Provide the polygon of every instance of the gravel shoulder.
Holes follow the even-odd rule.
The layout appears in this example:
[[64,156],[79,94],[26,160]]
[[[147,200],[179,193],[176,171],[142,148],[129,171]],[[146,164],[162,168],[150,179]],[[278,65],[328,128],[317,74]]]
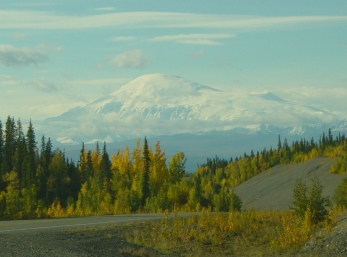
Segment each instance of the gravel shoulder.
[[0,234],[0,256],[5,257],[51,257],[74,257],[119,256],[163,256],[156,251],[151,249],[147,249],[127,242],[122,235],[126,235],[127,231],[136,228],[137,223],[126,225],[112,225],[108,227],[88,228],[82,228],[74,230],[56,231],[50,231],[33,233],[15,234]]

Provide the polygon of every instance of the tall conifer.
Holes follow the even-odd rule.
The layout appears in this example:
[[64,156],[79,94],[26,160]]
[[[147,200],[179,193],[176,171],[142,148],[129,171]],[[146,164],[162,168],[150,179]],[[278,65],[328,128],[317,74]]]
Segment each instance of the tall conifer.
[[144,206],[146,202],[146,200],[150,195],[149,181],[150,163],[149,151],[148,144],[146,137],[145,137],[143,150],[143,154],[144,166],[142,174],[142,189],[141,204]]
[[13,156],[15,152],[15,143],[16,139],[15,136],[16,130],[16,126],[14,120],[14,118],[10,118],[10,116],[8,116],[5,127],[5,133],[4,137],[5,141],[4,148],[4,159],[2,164],[2,168],[3,174],[12,171],[13,167]]
[[35,138],[35,134],[33,126],[31,120],[30,120],[27,133],[26,136],[27,152],[26,157],[26,165],[25,170],[23,175],[24,181],[24,186],[26,187],[30,187],[34,182],[36,171],[36,163],[37,151]]
[[[1,120],[0,121],[0,192],[3,188],[2,187],[3,182],[2,177],[3,175],[2,168],[3,161],[4,157],[3,159],[4,149],[4,145],[3,130]],[[1,218],[1,214],[0,216]]]

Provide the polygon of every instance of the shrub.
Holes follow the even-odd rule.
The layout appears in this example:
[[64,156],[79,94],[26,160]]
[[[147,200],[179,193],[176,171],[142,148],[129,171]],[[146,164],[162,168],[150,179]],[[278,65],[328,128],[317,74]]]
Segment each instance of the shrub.
[[300,180],[297,180],[296,184],[293,191],[293,199],[294,197],[293,204],[295,206],[290,208],[294,210],[296,215],[303,219],[304,219],[307,211],[311,212],[312,222],[317,223],[324,220],[328,213],[328,209],[327,209],[330,205],[330,201],[328,197],[322,197],[323,186],[319,182],[318,177],[311,178],[311,183],[308,188],[305,183]]
[[338,207],[347,208],[347,178],[343,179],[339,186],[336,189],[333,196],[332,200],[334,205]]

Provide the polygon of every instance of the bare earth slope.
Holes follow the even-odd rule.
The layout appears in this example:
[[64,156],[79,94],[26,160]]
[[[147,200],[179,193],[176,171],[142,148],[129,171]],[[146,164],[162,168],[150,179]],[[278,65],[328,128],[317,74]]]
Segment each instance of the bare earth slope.
[[289,209],[293,199],[293,189],[297,179],[301,179],[308,184],[312,176],[317,176],[320,182],[323,186],[323,196],[332,196],[335,190],[340,183],[342,179],[347,177],[347,175],[338,175],[330,173],[329,169],[335,160],[331,160],[328,158],[319,157],[303,163],[286,165],[279,165],[268,170],[250,179],[234,188],[235,191],[243,201],[243,209],[249,209],[253,208],[257,210],[284,210]]

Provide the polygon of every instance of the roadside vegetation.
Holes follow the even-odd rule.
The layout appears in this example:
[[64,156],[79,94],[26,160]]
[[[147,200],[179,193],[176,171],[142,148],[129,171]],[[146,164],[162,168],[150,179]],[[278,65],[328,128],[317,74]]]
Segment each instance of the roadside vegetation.
[[[176,256],[273,256],[295,254],[314,235],[317,230],[324,230],[327,234],[335,224],[338,216],[344,209],[334,200],[334,207],[328,197],[322,197],[322,188],[317,177],[313,177],[309,186],[299,180],[293,189],[293,203],[289,211],[263,211],[247,210],[242,212],[214,213],[209,210],[204,210],[200,213],[187,218],[180,218],[176,212],[174,219],[170,219],[167,213],[160,223],[156,222],[148,222],[134,230],[126,233],[126,237],[129,242]],[[346,179],[343,186],[336,190],[334,197],[347,195],[345,187]]]
[[187,218],[181,218],[177,216],[171,220],[167,216],[162,219],[160,223],[156,222],[149,222],[135,230],[127,233],[127,241],[147,247],[153,248],[165,253],[172,254],[176,256],[207,256],[211,255],[222,256],[226,255],[239,256],[268,256],[273,254],[288,253],[293,253],[306,242],[312,233],[314,228],[310,222],[302,223],[300,219],[291,212],[261,211],[250,210],[242,212],[214,213],[206,210],[197,215]]

